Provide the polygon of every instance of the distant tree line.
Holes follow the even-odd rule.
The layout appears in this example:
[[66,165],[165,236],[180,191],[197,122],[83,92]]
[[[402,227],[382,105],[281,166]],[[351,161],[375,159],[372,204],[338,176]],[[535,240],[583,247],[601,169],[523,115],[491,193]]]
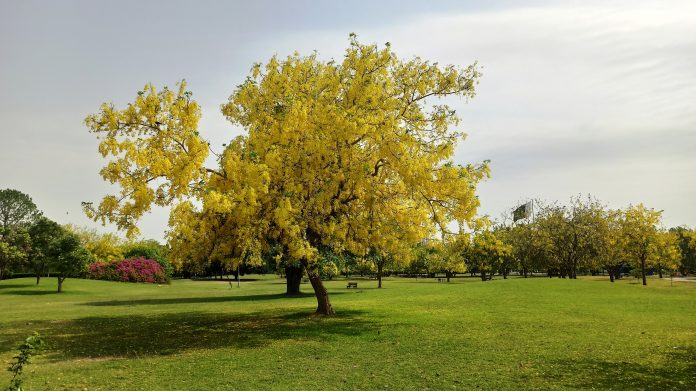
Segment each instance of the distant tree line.
[[657,211],[640,204],[621,209],[610,209],[591,197],[576,197],[567,205],[558,204],[540,205],[537,215],[525,219],[519,224],[499,224],[493,229],[497,235],[512,246],[510,265],[524,276],[539,272],[562,278],[575,278],[579,273],[588,274],[606,273],[612,282],[630,270],[635,270],[645,286],[647,273],[657,273],[661,279],[664,273],[679,272],[684,275],[695,272],[694,249],[696,245],[696,236],[693,230],[683,227],[667,229],[662,225],[662,211]]
[[0,190],[0,279],[21,276],[33,276],[39,285],[43,276],[55,276],[58,282],[57,291],[61,292],[65,280],[69,277],[83,277],[89,263],[97,261],[108,262],[139,257],[156,260],[170,277],[173,272],[173,267],[166,259],[166,247],[152,240],[138,241],[126,241],[113,234],[102,234],[94,230],[67,225],[63,226],[44,216],[29,196],[17,190],[11,189]]
[[[497,275],[506,278],[512,273],[524,277],[543,276],[573,279],[582,274],[606,274],[611,281],[621,278],[630,272],[647,284],[646,276],[653,272],[661,278],[666,274],[677,273],[684,275],[696,273],[696,230],[683,226],[666,229],[662,226],[661,212],[638,204],[622,209],[610,209],[591,197],[575,197],[566,205],[558,203],[537,204],[537,213],[514,223],[508,215],[495,222],[482,224],[469,232],[449,233],[433,239],[412,243],[410,252],[400,252],[399,256],[374,250],[363,256],[358,256],[347,251],[337,252],[328,247],[321,247],[312,271],[329,280],[339,275],[376,277],[381,288],[384,275],[444,276],[448,282],[453,277],[466,273],[486,281]],[[275,273],[287,280],[287,294],[300,294],[300,284],[307,271],[283,255],[278,245],[270,240],[261,262],[224,261],[218,258],[176,256],[176,242],[173,249],[154,240],[128,241],[114,234],[70,225],[62,226],[42,215],[29,196],[16,190],[0,190],[0,279],[15,275],[34,276],[38,285],[44,275],[58,276],[59,291],[65,278],[83,276],[88,264],[97,261],[105,263],[140,257],[154,260],[162,266],[167,276],[220,278],[255,273]]]
[[[442,274],[448,281],[458,274],[468,273],[485,281],[496,275],[506,278],[512,273],[523,277],[542,276],[573,279],[580,275],[607,275],[612,282],[623,277],[630,272],[647,284],[646,276],[653,273],[661,277],[674,273],[685,275],[696,272],[696,231],[687,227],[663,228],[661,212],[648,208],[641,204],[619,209],[610,209],[590,196],[572,198],[567,205],[558,203],[538,204],[536,214],[512,223],[510,217],[486,224],[470,232],[444,235],[440,238],[413,243],[410,255],[397,257],[375,251],[363,256],[357,256],[348,252],[338,253],[324,247],[315,268],[326,280],[338,275],[376,277],[381,288],[383,275],[437,276]],[[302,271],[271,250],[265,255],[263,264],[241,264],[242,273],[276,273],[288,279],[287,292],[292,295],[299,292]],[[191,259],[180,264],[183,273],[221,276],[236,272],[237,263],[207,262],[204,257],[195,262]]]
[[78,236],[48,218],[43,216],[29,196],[19,191],[11,189],[0,190],[0,218],[1,222],[0,233],[0,279],[17,272],[29,272],[36,277],[36,284],[40,283],[41,277],[52,273],[58,280],[57,291],[61,292],[64,281],[69,277],[78,275],[92,258],[91,254],[85,249]]

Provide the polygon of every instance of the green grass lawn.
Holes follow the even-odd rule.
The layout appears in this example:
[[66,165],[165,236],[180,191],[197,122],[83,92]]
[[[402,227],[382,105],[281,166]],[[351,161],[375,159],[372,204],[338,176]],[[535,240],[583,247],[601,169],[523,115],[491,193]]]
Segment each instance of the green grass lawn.
[[[43,279],[39,287],[30,279],[0,281],[0,363],[10,362],[17,345],[35,330],[41,333],[49,347],[26,369],[26,390],[86,390],[347,389],[395,389],[399,390],[612,388],[619,389],[696,389],[696,282],[679,282],[670,287],[669,280],[651,280],[646,288],[629,279],[612,284],[606,279],[561,280],[544,278],[496,280],[484,283],[473,279],[457,279],[448,284],[427,280],[386,279],[384,289],[376,289],[376,281],[359,280],[359,290],[347,290],[345,280],[327,283],[338,316],[327,318],[311,316],[316,304],[309,285],[303,285],[306,297],[285,298],[283,280],[268,275],[233,288],[226,282],[183,280],[164,286],[67,279],[63,294],[55,294],[56,279]],[[0,388],[9,382],[9,372],[0,373]]]

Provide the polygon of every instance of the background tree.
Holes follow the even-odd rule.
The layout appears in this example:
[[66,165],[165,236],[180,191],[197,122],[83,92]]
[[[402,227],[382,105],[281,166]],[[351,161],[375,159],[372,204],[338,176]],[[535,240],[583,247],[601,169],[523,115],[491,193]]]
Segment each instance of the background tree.
[[301,292],[301,282],[304,275],[304,268],[301,263],[286,256],[281,255],[277,258],[282,268],[283,268],[286,279],[286,295],[299,295]]
[[659,278],[663,278],[663,271],[667,270],[670,274],[677,270],[678,270],[681,258],[678,237],[676,233],[665,230],[658,231],[656,240],[654,246],[654,251],[651,252],[651,256],[647,263],[652,265],[657,269]]
[[340,254],[340,263],[337,264],[340,273],[344,275],[347,278],[353,273],[357,272],[357,267],[358,257],[351,253],[345,251]]
[[[696,231],[692,231],[691,235],[691,239],[689,242],[689,250],[690,250],[692,254],[696,254]],[[684,263],[684,258],[682,255],[682,266],[687,272],[696,273],[696,264],[694,263]],[[686,272],[682,274],[686,275]]]
[[27,229],[41,214],[29,196],[17,190],[11,189],[0,190],[0,279],[6,276],[11,269],[18,269],[22,267],[27,259],[30,241],[27,235]]
[[[255,206],[245,209],[240,207],[236,212],[232,206],[244,202],[240,200],[233,202],[227,200],[221,201],[222,193],[212,190],[204,196],[202,209],[198,209],[188,202],[179,203],[174,209],[170,217],[170,230],[167,235],[170,248],[169,258],[181,269],[197,273],[215,269],[220,275],[227,271],[236,271],[244,264],[258,266],[264,265],[264,256],[271,254],[278,261],[283,256],[278,246],[270,241],[263,239],[264,235],[260,226],[244,223],[251,220],[255,213]],[[300,272],[297,283],[297,293],[299,293]],[[296,280],[289,278],[288,284]],[[290,284],[287,291],[290,292]]]
[[546,260],[545,244],[542,239],[536,224],[531,223],[517,224],[511,227],[506,237],[506,243],[510,244],[512,248],[512,255],[515,259],[522,275],[526,278],[534,271],[545,269],[547,265]]
[[328,261],[321,264],[321,271],[320,271],[322,279],[330,280],[335,276],[338,274],[338,266],[332,261]]
[[623,233],[622,229],[623,221],[623,211],[619,210],[608,210],[600,224],[596,227],[599,240],[597,264],[608,272],[611,283],[617,279],[621,278],[621,270],[628,261],[629,257],[627,253],[627,239]]
[[537,214],[536,221],[537,227],[547,256],[545,257],[547,262],[546,268],[549,275],[557,275],[562,278],[572,275],[570,268],[573,262],[572,232],[566,224],[566,210],[563,206],[555,205],[543,207]]
[[30,246],[31,241],[29,236],[25,229],[21,228],[0,228],[0,281],[4,278],[10,270],[20,268],[26,261]]
[[670,231],[676,233],[680,252],[680,262],[679,269],[682,275],[686,276],[689,273],[696,273],[696,231],[683,226],[671,228]]
[[[106,196],[97,207],[85,204],[88,215],[102,222],[110,221],[131,234],[137,233],[137,220],[154,205],[176,205],[170,217],[172,249],[209,243],[213,227],[219,226],[223,245],[214,247],[220,256],[233,257],[240,262],[260,262],[270,238],[281,246],[284,256],[300,262],[307,271],[317,299],[317,312],[326,315],[334,312],[319,273],[309,267],[317,262],[321,245],[362,256],[367,255],[378,237],[386,241],[411,240],[413,236],[426,237],[454,222],[465,224],[474,220],[479,202],[475,195],[476,184],[488,175],[488,164],[458,166],[449,161],[463,134],[450,128],[459,122],[454,110],[436,100],[447,96],[473,97],[479,74],[474,65],[462,69],[452,66],[442,67],[417,58],[406,61],[398,59],[389,46],[361,45],[353,36],[342,63],[319,61],[316,55],[306,56],[292,55],[283,60],[274,57],[264,65],[256,64],[247,80],[236,89],[222,109],[229,121],[245,129],[246,135],[235,139],[218,157],[219,169],[203,168],[209,145],[198,135],[199,108],[182,82],[177,92],[147,86],[124,111],[105,103],[100,112],[85,119],[88,126],[101,136],[100,152],[113,158],[101,172],[103,178],[122,187],[119,195]],[[389,229],[398,224],[402,229],[398,237],[389,237]],[[198,198],[200,207],[195,207],[187,198]],[[208,237],[190,232],[197,229]]]
[[643,285],[647,285],[646,274],[647,262],[654,253],[656,244],[658,240],[658,232],[657,228],[661,219],[661,212],[646,208],[642,203],[634,206],[629,206],[624,212],[624,216],[622,229],[626,242],[626,248],[634,265],[640,268]]
[[[268,248],[264,253],[264,258],[267,264],[280,275],[286,279],[286,295],[291,296],[295,296],[301,294],[301,284],[304,273],[304,269],[300,262],[296,260],[290,259],[284,251],[281,245],[271,239],[268,243]],[[334,260],[336,255],[328,248],[322,254]]]
[[364,257],[366,261],[370,262],[374,265],[373,270],[375,270],[379,288],[383,288],[383,279],[385,271],[390,272],[407,266],[412,261],[412,253],[406,242],[399,242],[400,246],[394,247],[388,250],[382,249],[372,248],[370,252]]
[[560,277],[576,278],[578,269],[589,267],[593,259],[597,257],[600,243],[600,239],[597,234],[603,218],[604,208],[599,202],[589,196],[586,198],[574,197],[568,206],[554,204],[542,207],[536,219],[536,223],[541,233],[544,237],[551,260],[558,271]]
[[50,260],[50,266],[57,274],[57,279],[58,283],[57,288],[58,293],[62,292],[62,287],[65,280],[69,277],[79,276],[81,272],[85,271],[87,264],[94,260],[92,254],[82,246],[79,236],[68,231],[64,231],[60,237],[53,241],[51,246],[48,251],[48,256]]
[[479,273],[482,281],[489,280],[503,261],[503,258],[510,255],[512,250],[511,246],[498,239],[494,232],[487,230],[474,235],[470,246],[468,246],[466,253],[466,257],[468,268]]
[[514,248],[512,245],[513,239],[512,226],[496,225],[492,230],[499,239],[510,247],[510,251],[505,252],[500,261],[498,272],[499,272],[505,280],[512,270],[519,270],[521,266],[514,252]]
[[124,259],[123,247],[127,244],[122,238],[112,233],[99,233],[96,229],[76,226],[68,224],[64,226],[65,229],[78,235],[84,247],[94,256],[95,260],[104,263]]
[[407,267],[408,272],[417,276],[422,273],[425,273],[426,276],[430,275],[431,261],[430,257],[436,250],[425,242],[417,243],[413,248],[413,260]]
[[46,274],[49,270],[57,243],[64,234],[64,229],[57,223],[45,217],[40,217],[28,230],[31,240],[31,249],[28,255],[29,264],[36,277],[36,283],[39,284],[41,276]]
[[448,236],[446,242],[438,241],[429,241],[426,256],[426,261],[428,265],[428,270],[442,272],[444,272],[448,283],[456,273],[464,273],[467,269],[464,257],[470,243],[468,235],[461,234]]
[[0,227],[4,229],[8,229],[12,227],[21,226],[26,227],[35,221],[41,214],[32,200],[29,196],[17,190],[11,189],[4,189],[0,191]]

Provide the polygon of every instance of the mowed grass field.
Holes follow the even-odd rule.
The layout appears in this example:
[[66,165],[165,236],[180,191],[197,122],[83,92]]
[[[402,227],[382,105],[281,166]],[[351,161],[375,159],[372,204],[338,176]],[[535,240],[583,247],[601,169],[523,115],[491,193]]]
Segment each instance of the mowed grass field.
[[[347,290],[345,280],[327,282],[337,316],[327,318],[311,316],[316,304],[309,285],[304,284],[305,297],[284,298],[284,281],[274,276],[255,276],[259,280],[243,282],[241,288],[232,287],[226,282],[181,280],[165,286],[67,279],[63,294],[55,294],[56,279],[46,278],[37,287],[32,279],[0,280],[0,363],[10,362],[18,344],[35,330],[41,333],[49,347],[26,369],[26,390],[135,390],[394,389],[403,390],[492,389],[554,389],[577,388],[618,389],[696,389],[696,283],[651,279],[645,288],[631,278],[612,284],[605,278],[582,278],[575,280],[510,278],[485,282],[464,278],[441,284],[432,279],[386,279],[384,289],[376,289],[376,281],[359,280],[359,290]],[[0,373],[0,386],[8,384],[9,372]]]

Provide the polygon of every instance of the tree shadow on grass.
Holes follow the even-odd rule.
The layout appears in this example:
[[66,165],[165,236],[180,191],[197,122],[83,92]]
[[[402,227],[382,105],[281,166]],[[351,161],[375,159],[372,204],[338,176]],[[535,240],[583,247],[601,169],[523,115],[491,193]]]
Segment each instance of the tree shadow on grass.
[[21,290],[16,290],[4,291],[0,292],[0,294],[9,295],[31,296],[40,295],[45,295],[58,294],[57,289],[54,288],[53,290],[25,290],[27,289]]
[[[187,304],[198,303],[219,303],[239,301],[258,301],[300,298],[315,298],[314,293],[301,293],[296,295],[276,294],[267,294],[253,295],[198,297],[165,298],[126,300],[95,301],[82,303],[82,305],[95,306],[124,306],[147,305]],[[346,292],[331,292],[330,295],[344,294]]]
[[612,362],[597,360],[567,360],[559,363],[572,369],[577,379],[583,379],[565,385],[575,388],[610,389],[644,389],[667,390],[696,390],[696,347],[690,346],[679,348],[665,354],[662,364],[648,365],[630,362]]
[[[197,278],[193,277],[188,280],[199,282],[231,282],[236,283],[238,279],[231,277],[233,278],[230,278],[226,277],[221,279],[213,278]],[[242,278],[241,277],[240,282],[249,282],[260,281],[260,279],[256,278]]]
[[26,284],[7,283],[1,283],[1,280],[0,282],[0,290],[11,289],[21,288],[25,288],[30,285]]
[[356,336],[374,329],[373,323],[360,318],[360,311],[346,311],[332,317],[310,316],[306,313],[275,312],[247,314],[210,313],[202,312],[168,313],[149,316],[143,315],[89,317],[62,321],[45,321],[29,323],[20,322],[9,326],[13,333],[0,340],[0,352],[13,351],[18,343],[33,331],[38,331],[49,346],[44,355],[49,361],[59,361],[75,359],[88,359],[168,355],[190,350],[228,348],[252,348],[261,347],[280,340],[324,340],[333,336]]

